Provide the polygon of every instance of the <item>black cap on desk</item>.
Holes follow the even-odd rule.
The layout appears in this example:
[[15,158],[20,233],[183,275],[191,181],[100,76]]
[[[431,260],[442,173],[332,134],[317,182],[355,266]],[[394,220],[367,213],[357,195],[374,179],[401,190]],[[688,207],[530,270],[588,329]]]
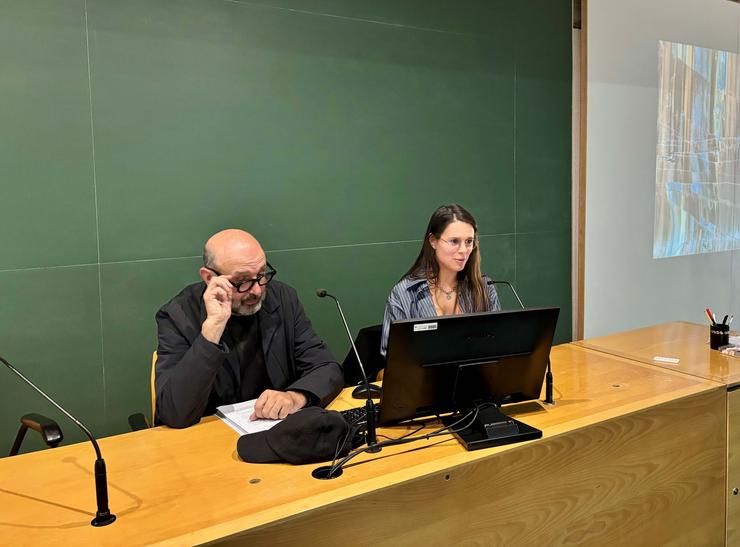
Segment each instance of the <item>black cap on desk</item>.
[[331,460],[336,456],[346,454],[350,446],[349,425],[339,412],[326,410],[316,406],[305,408],[289,416],[269,430],[241,436],[237,443],[237,452],[244,461],[255,463],[264,463],[285,461],[292,464],[301,464]]

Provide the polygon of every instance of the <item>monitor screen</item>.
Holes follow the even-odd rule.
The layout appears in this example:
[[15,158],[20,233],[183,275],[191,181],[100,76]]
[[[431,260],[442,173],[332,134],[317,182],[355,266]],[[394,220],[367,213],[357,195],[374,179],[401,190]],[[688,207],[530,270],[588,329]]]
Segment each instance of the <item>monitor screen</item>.
[[396,321],[391,324],[379,419],[380,424],[388,424],[418,417],[472,408],[477,401],[487,401],[499,404],[537,399],[540,395],[560,308],[531,308],[520,310],[476,313],[428,318]]

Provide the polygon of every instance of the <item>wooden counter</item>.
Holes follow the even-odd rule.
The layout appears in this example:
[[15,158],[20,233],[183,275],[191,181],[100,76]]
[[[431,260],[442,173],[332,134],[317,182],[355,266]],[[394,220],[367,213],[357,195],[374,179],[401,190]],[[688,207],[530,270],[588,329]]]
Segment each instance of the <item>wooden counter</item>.
[[[293,466],[285,464],[256,465],[240,462],[235,451],[237,434],[214,417],[186,430],[159,428],[111,437],[99,442],[108,466],[111,509],[119,519],[107,528],[90,527],[95,507],[91,446],[85,443],[0,459],[0,542],[6,544],[140,545],[145,544],[190,545],[210,542],[234,545],[448,545],[458,543],[537,545],[565,543],[620,544],[719,544],[724,541],[727,438],[726,433],[726,388],[717,382],[681,374],[568,344],[552,349],[556,404],[550,408],[535,402],[509,406],[508,413],[544,431],[543,439],[467,453],[454,439],[442,438],[386,449],[379,454],[359,456],[340,478],[323,482],[310,477],[315,465]],[[382,428],[379,433],[392,437],[401,436],[405,428]],[[359,401],[339,398],[334,407],[359,406]]]
[[[740,545],[740,358],[723,354],[709,348],[709,325],[684,322],[672,322],[582,341],[578,345],[652,365],[719,382],[726,386],[728,411],[727,418],[727,471],[728,481],[726,491],[727,545]],[[679,358],[679,363],[671,364],[655,361],[654,356]]]

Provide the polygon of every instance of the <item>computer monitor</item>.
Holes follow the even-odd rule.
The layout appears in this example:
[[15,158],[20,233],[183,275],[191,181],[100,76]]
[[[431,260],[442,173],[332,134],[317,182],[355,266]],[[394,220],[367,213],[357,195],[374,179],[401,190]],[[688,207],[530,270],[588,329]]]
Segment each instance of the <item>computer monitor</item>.
[[539,437],[542,432],[501,414],[497,406],[507,403],[537,399],[540,394],[560,308],[530,308],[521,310],[488,312],[395,321],[390,326],[389,341],[378,422],[383,425],[420,417],[479,407],[479,420],[457,436],[469,450]]

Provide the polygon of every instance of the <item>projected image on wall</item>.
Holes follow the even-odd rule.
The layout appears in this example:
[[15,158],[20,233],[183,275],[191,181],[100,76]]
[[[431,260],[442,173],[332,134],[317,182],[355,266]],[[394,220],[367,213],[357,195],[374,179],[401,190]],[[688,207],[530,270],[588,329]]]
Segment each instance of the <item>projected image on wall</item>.
[[656,192],[653,258],[660,258],[740,249],[740,215],[738,209],[738,165],[739,161],[738,100],[740,93],[740,78],[738,54],[676,43],[662,41],[659,45],[659,105],[657,125]]

